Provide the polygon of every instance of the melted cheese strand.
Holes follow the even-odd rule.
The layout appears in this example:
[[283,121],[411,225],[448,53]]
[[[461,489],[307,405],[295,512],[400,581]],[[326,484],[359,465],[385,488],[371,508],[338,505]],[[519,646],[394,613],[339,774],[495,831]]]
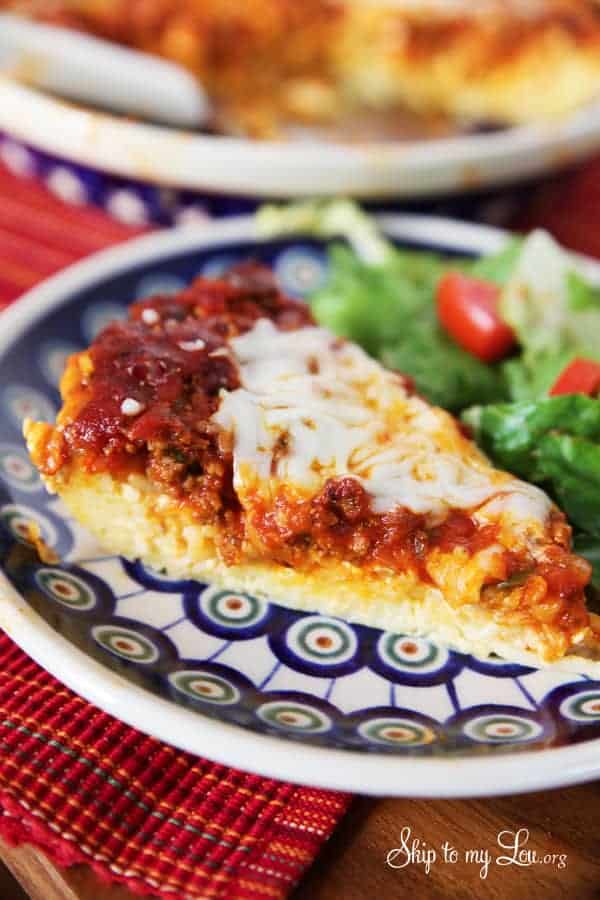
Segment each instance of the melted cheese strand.
[[266,494],[280,481],[306,495],[318,493],[327,478],[350,475],[358,479],[372,497],[372,509],[379,514],[401,507],[436,518],[441,517],[450,509],[477,509],[477,517],[485,521],[504,515],[542,528],[552,505],[543,492],[491,467],[483,455],[462,435],[453,419],[446,413],[407,393],[399,376],[382,368],[357,346],[338,340],[322,328],[308,327],[288,332],[279,331],[269,320],[262,319],[249,332],[231,340],[230,347],[239,368],[241,388],[223,394],[214,422],[234,435],[234,486],[240,497],[257,487]]

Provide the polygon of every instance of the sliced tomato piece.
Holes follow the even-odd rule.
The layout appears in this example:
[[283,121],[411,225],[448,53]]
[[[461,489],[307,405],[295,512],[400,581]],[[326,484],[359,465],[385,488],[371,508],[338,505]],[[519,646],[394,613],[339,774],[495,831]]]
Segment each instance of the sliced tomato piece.
[[555,396],[567,394],[585,394],[589,396],[596,396],[600,391],[600,363],[583,358],[576,358],[563,370],[549,392],[551,396]]
[[498,311],[500,288],[494,283],[466,276],[458,272],[450,271],[441,278],[437,290],[437,304],[438,316],[443,327],[454,340],[462,347],[485,362],[493,362],[501,359],[509,353],[515,342],[515,335],[509,325],[503,321]]

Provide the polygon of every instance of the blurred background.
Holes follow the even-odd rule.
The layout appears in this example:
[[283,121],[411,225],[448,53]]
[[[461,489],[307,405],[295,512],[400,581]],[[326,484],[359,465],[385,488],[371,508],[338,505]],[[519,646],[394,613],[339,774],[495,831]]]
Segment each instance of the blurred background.
[[600,148],[600,5],[594,0],[302,0],[49,0],[0,0],[0,158],[6,171],[40,183],[66,203],[101,207],[119,222],[135,227],[194,223],[215,216],[250,211],[263,199],[321,195],[351,195],[376,208],[422,209],[524,228],[542,220],[564,243],[595,254],[600,248],[595,218]]

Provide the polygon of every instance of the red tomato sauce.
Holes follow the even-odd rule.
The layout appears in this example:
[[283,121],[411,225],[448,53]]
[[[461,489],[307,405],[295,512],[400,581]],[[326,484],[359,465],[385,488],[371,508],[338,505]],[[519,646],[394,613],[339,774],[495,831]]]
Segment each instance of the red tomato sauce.
[[[212,430],[208,421],[218,407],[220,390],[234,390],[239,384],[237,368],[226,350],[227,340],[248,330],[259,318],[268,317],[284,330],[310,324],[311,317],[307,307],[286,297],[279,292],[269,271],[254,263],[235,268],[219,281],[199,279],[177,296],[159,296],[131,305],[127,321],[111,323],[95,340],[89,351],[93,367],[92,375],[81,385],[85,399],[75,419],[64,427],[64,436],[72,451],[84,450],[89,459],[102,467],[109,456],[117,466],[125,457],[141,453],[158,444],[175,458],[190,456],[209,439]],[[134,410],[128,415],[128,403]]]

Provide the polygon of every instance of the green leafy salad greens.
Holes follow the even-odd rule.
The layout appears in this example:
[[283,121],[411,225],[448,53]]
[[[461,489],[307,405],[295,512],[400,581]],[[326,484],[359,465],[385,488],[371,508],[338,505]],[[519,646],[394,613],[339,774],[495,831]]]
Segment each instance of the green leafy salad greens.
[[507,398],[506,387],[501,370],[487,365],[460,348],[439,326],[434,300],[437,284],[442,274],[452,268],[500,282],[518,251],[519,241],[512,242],[500,255],[477,261],[397,248],[382,235],[374,221],[350,202],[338,201],[333,203],[303,203],[285,207],[264,207],[258,215],[259,227],[267,234],[306,233],[327,237],[344,236],[349,244],[334,243],[329,250],[329,276],[325,285],[311,300],[313,312],[318,322],[338,334],[353,340],[386,365],[412,376],[418,391],[435,403],[456,413],[475,403],[492,402]]
[[[575,530],[575,547],[594,564],[594,584],[600,592],[600,398],[579,395],[548,396],[559,374],[577,357],[600,361],[600,289],[590,281],[578,262],[543,231],[536,231],[524,239],[513,238],[496,254],[473,259],[401,249],[387,239],[376,221],[347,200],[264,207],[257,215],[259,231],[270,236],[299,233],[345,240],[330,244],[328,281],[309,299],[317,321],[335,333],[352,339],[385,365],[412,376],[417,390],[431,401],[460,415],[472,428],[477,441],[496,464],[546,489],[566,511]],[[494,282],[501,287],[500,313],[516,334],[518,348],[509,360],[494,364],[485,363],[461,348],[443,329],[437,317],[435,298],[439,278],[450,269]]]
[[[318,321],[336,333],[351,338],[388,366],[410,375],[419,391],[433,402],[454,411],[478,402],[492,402],[505,396],[503,380],[499,371],[488,366],[460,348],[439,326],[433,298],[437,283],[448,263],[439,257],[413,252],[393,252],[384,265],[378,266],[363,263],[348,247],[334,246],[330,252],[331,275],[326,285],[312,300],[313,313]],[[462,268],[469,264],[462,260]]]

